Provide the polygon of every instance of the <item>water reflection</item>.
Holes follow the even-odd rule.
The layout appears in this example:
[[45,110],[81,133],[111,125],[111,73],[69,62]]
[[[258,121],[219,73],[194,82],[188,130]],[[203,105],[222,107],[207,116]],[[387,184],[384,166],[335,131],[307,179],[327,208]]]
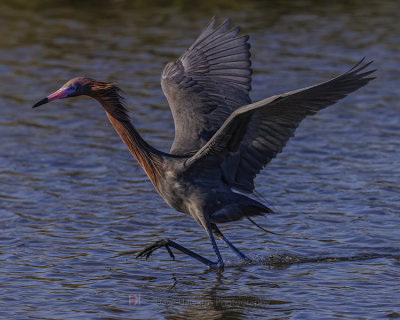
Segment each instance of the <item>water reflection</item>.
[[[396,1],[337,2],[328,4],[317,1],[285,2],[202,1],[199,5],[177,1],[171,6],[155,1],[33,1],[13,0],[0,3],[2,37],[0,41],[0,140],[0,205],[2,286],[0,296],[6,307],[0,311],[2,318],[64,318],[81,317],[148,319],[155,315],[160,318],[311,318],[375,318],[399,315],[399,290],[395,287],[399,261],[399,147],[399,40],[398,5]],[[228,267],[222,272],[208,270],[180,254],[172,262],[166,252],[159,252],[146,261],[120,253],[137,252],[159,237],[169,237],[206,256],[210,253],[209,241],[193,220],[168,208],[156,194],[142,170],[125,149],[96,102],[84,99],[63,101],[41,110],[30,110],[31,104],[72,77],[85,76],[116,82],[125,90],[134,123],[152,145],[167,151],[173,138],[173,122],[159,84],[160,74],[166,62],[181,54],[212,15],[230,17],[251,35],[254,74],[252,97],[256,99],[321,81],[341,72],[365,55],[376,60],[378,79],[341,103],[304,122],[282,154],[270,164],[257,180],[258,190],[277,213],[256,221],[279,235],[266,234],[244,221],[221,227],[223,232],[242,250],[265,263],[242,265],[223,247]],[[130,306],[128,298],[132,293],[142,296],[141,306]],[[178,301],[194,301],[185,305]]]

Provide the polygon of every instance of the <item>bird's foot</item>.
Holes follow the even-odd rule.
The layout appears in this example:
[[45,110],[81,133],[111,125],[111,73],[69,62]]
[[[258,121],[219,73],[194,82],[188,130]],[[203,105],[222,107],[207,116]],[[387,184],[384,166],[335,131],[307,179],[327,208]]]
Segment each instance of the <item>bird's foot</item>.
[[221,258],[218,262],[213,262],[180,245],[173,241],[168,239],[163,239],[158,241],[147,247],[139,253],[136,258],[144,257],[143,256],[147,259],[154,251],[162,247],[166,248],[171,258],[175,261],[175,257],[171,250],[173,248],[178,250],[190,256],[204,264],[212,268],[222,268],[225,266]]
[[224,269],[224,263],[223,261],[219,261],[210,265],[208,266],[211,268]]
[[145,256],[146,260],[147,260],[154,251],[160,248],[165,247],[167,250],[170,256],[174,261],[175,259],[175,257],[169,246],[170,239],[162,239],[150,245],[140,252],[136,257],[137,258],[139,258]]

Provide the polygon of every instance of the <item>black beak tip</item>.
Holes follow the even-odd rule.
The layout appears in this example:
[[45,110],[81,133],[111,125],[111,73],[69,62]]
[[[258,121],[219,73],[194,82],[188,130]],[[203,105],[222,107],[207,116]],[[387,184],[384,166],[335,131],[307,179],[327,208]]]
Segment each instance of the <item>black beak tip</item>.
[[32,108],[35,108],[41,105],[45,104],[49,102],[48,98],[47,97],[43,99],[36,103]]

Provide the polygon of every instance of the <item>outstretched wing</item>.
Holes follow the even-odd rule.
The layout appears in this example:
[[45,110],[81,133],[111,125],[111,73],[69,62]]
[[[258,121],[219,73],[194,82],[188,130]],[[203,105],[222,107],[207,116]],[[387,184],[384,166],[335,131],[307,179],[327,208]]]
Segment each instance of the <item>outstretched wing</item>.
[[240,26],[228,30],[230,23],[229,19],[214,29],[215,19],[214,17],[203,30],[197,39],[183,54],[177,61],[168,63],[163,71],[161,81],[163,91],[168,100],[174,120],[175,128],[175,138],[169,153],[183,155],[194,154],[210,139],[234,110],[241,106],[251,103],[249,96],[251,77],[250,47],[247,35],[238,36]]
[[186,161],[186,167],[215,165],[219,164],[223,171],[224,180],[231,186],[245,192],[252,192],[254,188],[253,180],[262,168],[281,151],[300,123],[306,116],[311,115],[343,98],[350,93],[365,85],[374,78],[367,76],[376,70],[362,72],[371,62],[363,64],[363,60],[347,72],[331,80],[309,87],[268,98],[263,100],[240,108],[234,111],[208,143],[193,156]]

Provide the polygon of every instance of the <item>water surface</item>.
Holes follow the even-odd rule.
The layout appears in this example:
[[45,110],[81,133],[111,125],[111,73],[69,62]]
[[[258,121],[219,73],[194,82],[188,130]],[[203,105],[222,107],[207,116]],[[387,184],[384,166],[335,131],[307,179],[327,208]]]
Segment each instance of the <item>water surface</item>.
[[[57,6],[50,1],[14,1],[0,5],[0,84],[0,227],[0,316],[5,319],[101,319],[159,319],[335,319],[400,318],[399,247],[400,208],[399,117],[400,26],[397,15],[399,6],[396,1],[372,1],[325,5],[317,1],[285,2],[242,2],[203,4],[199,8],[177,2],[174,6],[146,6],[140,2],[116,1],[60,2]],[[117,82],[125,93],[135,125],[149,143],[167,152],[173,139],[173,121],[159,83],[160,75],[165,63],[179,56],[213,15],[232,18],[251,38],[254,74],[252,96],[254,100],[319,82],[345,71],[364,56],[374,60],[378,79],[341,102],[304,121],[284,150],[257,178],[257,190],[277,213],[256,219],[258,223],[277,234],[267,234],[245,221],[222,225],[221,229],[237,246],[258,262],[245,266],[221,243],[220,248],[228,266],[222,271],[210,270],[178,252],[174,262],[163,249],[146,261],[133,258],[143,247],[158,239],[168,237],[197,252],[213,258],[212,249],[205,233],[192,219],[169,208],[156,193],[142,170],[126,149],[96,102],[85,98],[63,100],[32,110],[32,105],[74,76],[83,76]]]

